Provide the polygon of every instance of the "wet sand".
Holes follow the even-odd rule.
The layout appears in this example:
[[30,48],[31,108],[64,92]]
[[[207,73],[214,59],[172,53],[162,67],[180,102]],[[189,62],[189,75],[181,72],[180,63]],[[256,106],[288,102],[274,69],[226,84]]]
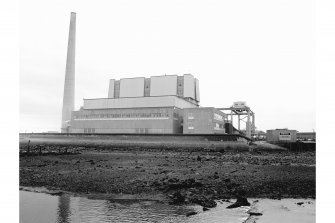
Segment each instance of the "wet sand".
[[316,204],[314,199],[286,199],[278,200],[264,199],[260,199],[256,201],[258,202],[253,202],[252,207],[256,207],[262,214],[261,216],[250,216],[248,220],[244,223],[249,223],[253,222],[260,223],[269,223],[267,222],[276,223],[283,223],[281,222],[290,223],[312,223],[316,222]]

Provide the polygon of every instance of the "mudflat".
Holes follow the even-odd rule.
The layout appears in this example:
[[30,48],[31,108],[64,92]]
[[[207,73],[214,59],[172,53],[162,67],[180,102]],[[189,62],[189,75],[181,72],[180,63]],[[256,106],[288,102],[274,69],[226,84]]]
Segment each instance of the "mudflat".
[[[114,146],[96,143],[92,145],[77,143],[66,144],[51,140],[42,142],[37,140],[33,148],[39,148],[43,147],[43,151],[54,151],[47,153],[28,155],[20,154],[20,186],[42,187],[86,194],[115,194],[138,195],[150,195],[163,197],[168,201],[175,204],[182,203],[196,203],[206,207],[213,207],[213,200],[235,198],[242,190],[243,196],[250,197],[279,199],[284,198],[315,198],[315,152],[308,152],[270,151],[237,149],[233,150],[199,148],[197,141],[193,141],[196,149],[192,150],[192,142],[187,143],[187,148],[177,147],[166,147],[154,144],[147,147],[149,142],[143,145]],[[27,145],[25,139],[20,141],[21,150],[25,152]],[[68,147],[67,153],[61,152]]]

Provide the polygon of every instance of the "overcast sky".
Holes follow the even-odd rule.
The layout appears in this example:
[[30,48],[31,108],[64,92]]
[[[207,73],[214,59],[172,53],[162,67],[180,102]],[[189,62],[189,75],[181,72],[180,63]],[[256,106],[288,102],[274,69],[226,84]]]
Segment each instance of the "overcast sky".
[[64,82],[68,33],[71,11],[77,12],[76,53],[76,75],[75,106],[78,110],[83,103],[83,98],[100,98],[107,97],[109,80],[130,77],[147,77],[155,75],[191,73],[200,80],[200,106],[223,107],[230,107],[234,101],[245,101],[256,114],[256,125],[258,129],[288,128],[300,131],[312,131],[315,127],[315,56],[315,23],[314,0],[285,0],[279,1],[257,0],[177,1],[128,1],[124,0],[76,1],[29,0],[20,2],[20,132],[60,130],[61,120],[63,86]]

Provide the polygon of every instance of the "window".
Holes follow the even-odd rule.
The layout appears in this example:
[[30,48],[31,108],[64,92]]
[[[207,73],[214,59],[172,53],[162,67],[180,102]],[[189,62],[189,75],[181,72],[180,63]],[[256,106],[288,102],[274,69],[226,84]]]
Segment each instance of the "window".
[[223,121],[223,116],[222,116],[218,114],[214,113],[214,119],[218,120],[219,121]]
[[193,113],[189,113],[188,115],[188,119],[194,119],[194,117]]

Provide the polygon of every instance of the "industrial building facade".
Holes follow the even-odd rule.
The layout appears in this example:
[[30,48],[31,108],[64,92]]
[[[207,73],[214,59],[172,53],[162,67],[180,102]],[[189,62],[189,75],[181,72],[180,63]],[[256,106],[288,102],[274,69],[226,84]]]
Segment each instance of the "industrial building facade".
[[159,134],[164,134],[181,133],[182,111],[181,109],[172,107],[162,107],[158,108],[127,108],[105,109],[84,109],[73,112],[72,127],[72,133],[137,133],[150,134],[154,133]]
[[[110,79],[108,98],[88,99],[84,99],[84,105],[80,110],[72,112],[70,132],[75,133],[126,133],[149,134],[203,134],[224,133],[224,122],[225,114],[212,108],[203,108],[199,107],[200,97],[198,80],[188,73],[182,76],[172,75],[166,76],[155,76],[148,78],[127,78],[119,80]],[[194,114],[195,119],[191,120],[190,114]],[[191,121],[194,128],[190,129]]]
[[183,116],[183,133],[186,134],[225,134],[225,129],[224,125],[226,118],[226,114],[212,107],[206,107],[204,108],[185,108]]
[[186,74],[182,76],[173,75],[157,76],[153,76],[149,78],[140,77],[134,78],[125,78],[118,80],[111,79],[109,85],[108,98],[126,98],[135,97],[139,98],[144,97],[174,96],[179,97],[198,105],[200,98],[199,85],[199,81],[190,74]]

